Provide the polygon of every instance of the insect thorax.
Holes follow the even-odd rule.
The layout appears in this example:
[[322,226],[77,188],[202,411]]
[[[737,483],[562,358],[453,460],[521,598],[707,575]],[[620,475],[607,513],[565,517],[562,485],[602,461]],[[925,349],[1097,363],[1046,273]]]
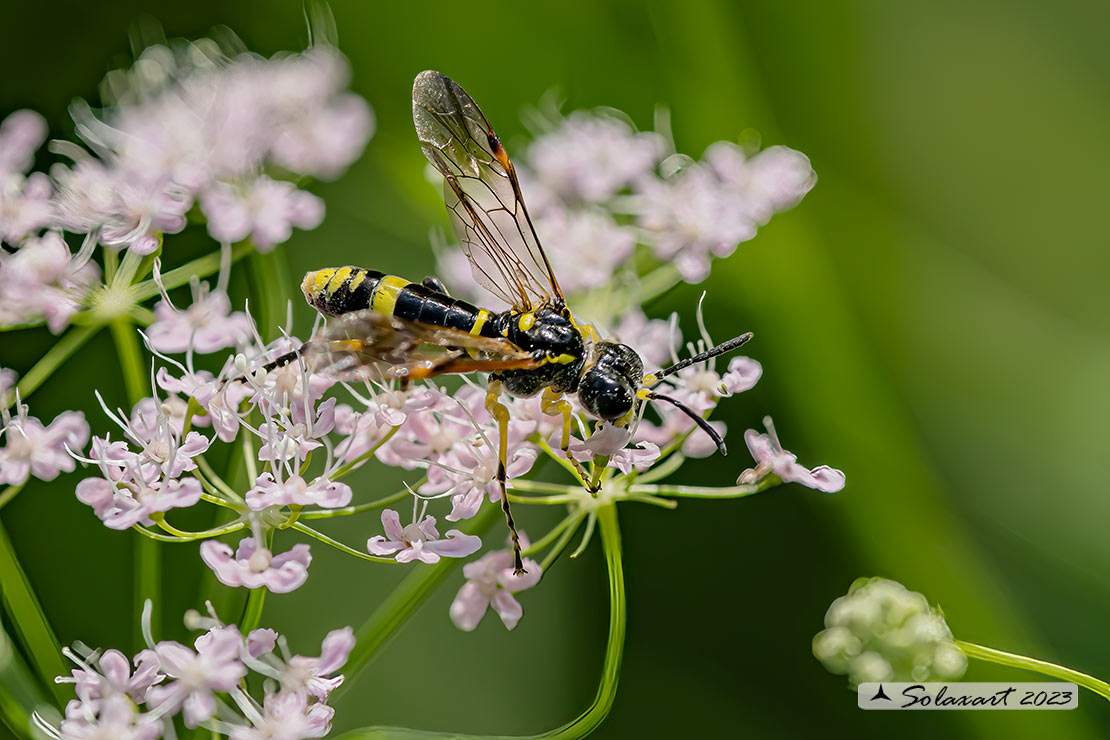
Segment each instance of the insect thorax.
[[495,377],[503,382],[507,391],[516,397],[530,397],[548,387],[563,393],[576,392],[586,353],[586,343],[582,333],[565,313],[552,308],[542,308],[533,312],[507,311],[494,318],[499,333],[527,352],[543,351],[553,358],[563,358],[535,369],[498,372]]

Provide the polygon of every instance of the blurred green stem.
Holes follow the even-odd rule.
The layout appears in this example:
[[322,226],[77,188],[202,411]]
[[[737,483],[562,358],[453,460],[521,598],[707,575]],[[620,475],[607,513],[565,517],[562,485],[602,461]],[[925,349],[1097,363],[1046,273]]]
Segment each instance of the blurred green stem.
[[[148,390],[142,351],[134,325],[126,316],[111,320],[109,325],[117,350],[129,401],[132,407],[147,395]],[[161,544],[150,537],[140,537],[135,540],[135,572],[134,576],[135,592],[134,612],[138,621],[146,599],[160,605],[161,555]],[[144,646],[140,621],[135,622],[135,645],[140,648]],[[161,632],[155,616],[152,623],[152,631],[157,634]]]
[[[591,734],[607,716],[611,709],[616,695],[625,637],[626,610],[620,533],[615,505],[609,504],[600,508],[597,513],[607,566],[610,604],[609,634],[603,664],[601,681],[596,694],[589,707],[573,721],[553,730],[533,736],[482,736],[442,733],[391,727],[369,727],[352,731],[341,736],[339,740],[578,740]],[[498,513],[493,507],[486,507],[484,514],[489,512]],[[367,627],[375,622],[376,612],[367,623]],[[407,578],[395,594],[406,588]],[[363,660],[357,669],[366,666]],[[360,642],[364,633],[360,629]],[[349,671],[353,662],[348,662]]]
[[[181,266],[161,274],[162,283],[167,291],[186,284],[194,277],[203,278],[213,274],[219,271],[221,254],[220,249],[209,254],[191,261]],[[159,289],[152,279],[134,285],[135,301],[143,301],[159,294]],[[233,247],[230,261],[234,263],[253,252],[253,246],[246,241]]]
[[19,484],[17,485],[11,485],[6,487],[0,494],[0,510],[11,501],[22,489],[25,484]]
[[[336,693],[346,691],[384,645],[419,608],[441,582],[460,564],[458,558],[443,558],[436,564],[413,563],[409,565],[411,571],[385,599],[356,632],[356,643],[344,668],[345,681]],[[471,520],[465,531],[469,534],[481,534],[502,516],[499,507],[486,506]]]
[[[74,326],[46,352],[34,366],[22,377],[17,386],[21,399],[25,400],[51,376],[61,365],[100,330],[101,326]],[[4,398],[4,406],[9,408],[14,402],[14,394],[10,394]]]
[[9,636],[0,628],[0,719],[18,738],[31,738],[30,716],[37,705],[50,703],[50,699],[36,679],[32,672],[20,655],[11,644]]
[[258,628],[261,622],[261,618],[267,589],[263,587],[251,589],[247,600],[240,626],[240,631],[245,635]]
[[961,640],[955,640],[956,644],[967,656],[1002,665],[1024,669],[1076,684],[1086,688],[1110,701],[1110,683],[1067,667],[1033,658],[1007,652]]
[[23,569],[18,560],[13,546],[4,528],[0,524],[0,581],[3,585],[2,597],[4,610],[9,616],[40,680],[52,690],[60,706],[64,701],[64,695],[59,686],[53,682],[54,677],[67,673],[57,639]]

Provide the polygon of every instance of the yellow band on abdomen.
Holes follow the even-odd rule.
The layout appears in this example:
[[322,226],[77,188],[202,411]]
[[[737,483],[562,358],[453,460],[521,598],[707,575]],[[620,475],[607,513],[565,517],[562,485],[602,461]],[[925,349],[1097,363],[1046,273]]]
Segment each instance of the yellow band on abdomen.
[[402,277],[387,275],[380,280],[373,293],[370,306],[374,311],[386,315],[392,315],[400,292],[411,283]]
[[469,331],[470,334],[476,336],[480,335],[484,326],[488,320],[490,313],[485,309],[479,309],[478,315]]

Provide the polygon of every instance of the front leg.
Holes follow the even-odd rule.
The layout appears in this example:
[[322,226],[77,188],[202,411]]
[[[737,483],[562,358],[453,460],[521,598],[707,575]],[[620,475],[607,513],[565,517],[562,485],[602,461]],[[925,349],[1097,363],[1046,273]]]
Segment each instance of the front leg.
[[581,463],[570,454],[569,449],[573,414],[571,404],[564,399],[561,393],[550,387],[545,388],[541,397],[541,410],[548,415],[563,415],[563,425],[560,448],[562,452],[578,473],[586,490],[595,495],[600,488],[591,483],[589,475]]
[[498,423],[499,433],[497,480],[501,496],[502,508],[510,531],[514,557],[514,574],[518,576],[526,573],[523,564],[519,537],[511,511],[506,490],[509,410],[499,399],[503,389],[501,381],[491,379],[488,384],[485,408]]

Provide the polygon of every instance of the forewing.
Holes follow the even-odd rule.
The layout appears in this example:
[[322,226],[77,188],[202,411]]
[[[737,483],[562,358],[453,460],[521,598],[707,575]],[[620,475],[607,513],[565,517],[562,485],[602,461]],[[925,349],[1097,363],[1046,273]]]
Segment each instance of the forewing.
[[382,382],[409,377],[431,377],[441,368],[445,371],[458,372],[467,370],[447,369],[459,366],[458,358],[465,357],[478,361],[521,362],[531,361],[532,355],[506,339],[476,336],[469,333],[389,316],[370,310],[345,314],[329,321],[306,346],[305,355],[310,370],[332,376],[340,380],[369,380]]
[[430,69],[417,76],[413,90],[413,113],[415,127],[426,157],[445,178],[444,196],[454,230],[470,262],[475,281],[518,310],[530,310],[546,303],[562,302],[563,296],[527,213],[513,166],[489,122],[470,96],[455,81]]

